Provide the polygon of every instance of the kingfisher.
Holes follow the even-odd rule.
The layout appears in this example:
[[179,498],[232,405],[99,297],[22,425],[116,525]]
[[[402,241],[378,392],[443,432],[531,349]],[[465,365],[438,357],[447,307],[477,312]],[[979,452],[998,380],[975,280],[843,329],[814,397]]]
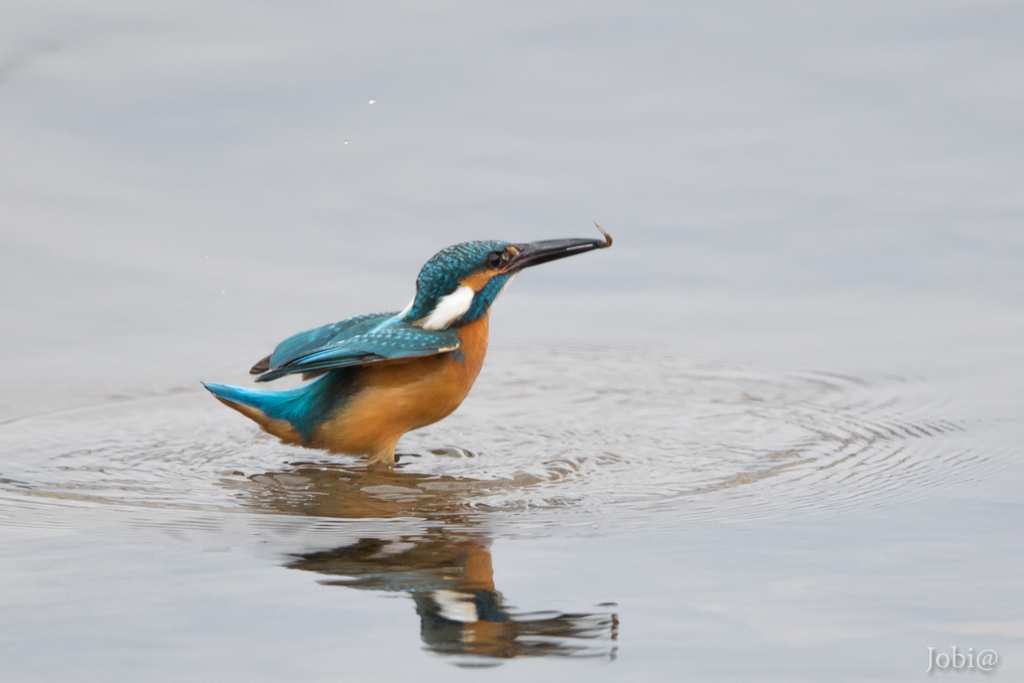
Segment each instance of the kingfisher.
[[456,410],[468,394],[484,362],[488,341],[489,312],[493,303],[517,273],[526,268],[613,245],[611,236],[597,225],[604,239],[560,239],[521,243],[488,240],[461,243],[443,249],[427,261],[418,274],[414,299],[401,311],[361,315],[292,335],[249,370],[259,383],[292,374],[300,374],[307,383],[293,389],[274,391],[210,383],[202,383],[218,400],[256,422],[263,430],[287,443],[339,453],[369,456],[369,466],[393,467],[397,443],[404,434],[439,421]]

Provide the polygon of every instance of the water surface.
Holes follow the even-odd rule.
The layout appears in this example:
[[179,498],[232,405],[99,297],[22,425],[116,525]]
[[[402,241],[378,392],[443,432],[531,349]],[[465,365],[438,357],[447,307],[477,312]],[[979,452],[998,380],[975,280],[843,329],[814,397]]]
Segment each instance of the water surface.
[[[1022,140],[1024,14],[1011,2],[762,3],[530,4],[501,10],[469,4],[108,3],[11,5],[0,10],[0,540],[0,676],[6,681],[524,680],[915,680],[925,677],[927,647],[998,651],[997,679],[1016,680],[1024,667],[1021,470],[1024,363]],[[447,420],[403,438],[394,472],[368,472],[358,459],[281,445],[209,397],[198,381],[249,382],[246,369],[288,334],[347,316],[404,305],[419,266],[440,247],[463,240],[588,236],[594,218],[616,236],[615,248],[530,270],[496,304],[488,362],[466,404]]]

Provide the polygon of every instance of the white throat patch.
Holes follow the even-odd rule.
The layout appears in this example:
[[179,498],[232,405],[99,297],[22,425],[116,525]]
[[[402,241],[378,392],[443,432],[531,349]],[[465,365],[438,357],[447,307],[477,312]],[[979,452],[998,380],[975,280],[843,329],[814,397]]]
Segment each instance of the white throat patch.
[[377,332],[400,322],[411,309],[415,301],[415,296],[404,309],[394,316],[385,320],[376,326],[371,331],[371,333]]
[[415,295],[403,310],[398,313],[396,317],[400,319],[405,317],[411,310],[415,302]]
[[443,589],[432,591],[432,596],[438,605],[441,616],[447,619],[464,623],[473,623],[479,621],[479,615],[472,594]]
[[470,286],[462,285],[452,293],[439,299],[433,310],[425,317],[418,321],[416,325],[427,330],[439,330],[444,329],[463,315],[470,307],[476,294]]
[[499,298],[512,282],[517,274],[511,274],[508,278],[504,284],[495,297],[494,301],[496,302],[498,298]]

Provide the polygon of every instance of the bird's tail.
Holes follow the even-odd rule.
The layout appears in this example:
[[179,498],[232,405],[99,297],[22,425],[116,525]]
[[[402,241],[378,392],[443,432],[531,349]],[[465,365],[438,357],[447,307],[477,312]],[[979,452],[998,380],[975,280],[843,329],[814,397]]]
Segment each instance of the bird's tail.
[[335,405],[337,378],[330,374],[297,388],[278,391],[257,389],[203,382],[204,386],[220,401],[258,423],[264,430],[288,443],[303,443],[309,440],[315,427],[322,421]]

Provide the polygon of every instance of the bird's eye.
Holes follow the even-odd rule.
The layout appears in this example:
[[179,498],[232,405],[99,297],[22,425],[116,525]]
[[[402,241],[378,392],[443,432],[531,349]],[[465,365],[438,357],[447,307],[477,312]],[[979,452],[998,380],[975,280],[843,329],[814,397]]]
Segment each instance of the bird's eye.
[[490,267],[494,268],[498,268],[502,264],[503,260],[503,253],[498,251],[489,253],[487,259],[487,263]]

